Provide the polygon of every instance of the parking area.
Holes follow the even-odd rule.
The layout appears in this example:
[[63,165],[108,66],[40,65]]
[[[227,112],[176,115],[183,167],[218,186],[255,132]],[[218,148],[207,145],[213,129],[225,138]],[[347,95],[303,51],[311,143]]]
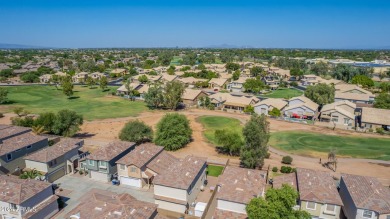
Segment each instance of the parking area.
[[132,187],[123,185],[115,186],[109,183],[100,182],[89,178],[86,176],[82,177],[75,175],[67,175],[54,182],[55,184],[59,184],[63,191],[63,192],[58,195],[63,195],[65,203],[65,207],[63,211],[58,214],[55,218],[62,218],[75,207],[79,204],[79,199],[85,195],[88,191],[94,188],[105,190],[117,193],[127,193],[139,200],[154,203],[154,199],[153,188],[147,189],[139,189]]

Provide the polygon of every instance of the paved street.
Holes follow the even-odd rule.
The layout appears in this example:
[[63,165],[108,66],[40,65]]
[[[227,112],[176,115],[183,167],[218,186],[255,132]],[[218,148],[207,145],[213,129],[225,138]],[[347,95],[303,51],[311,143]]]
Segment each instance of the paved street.
[[114,186],[109,183],[105,183],[90,179],[87,176],[67,175],[54,182],[56,184],[60,184],[60,188],[63,188],[65,190],[69,190],[73,191],[69,195],[69,200],[65,201],[66,205],[65,210],[55,217],[59,219],[64,217],[65,213],[66,214],[76,206],[79,204],[79,199],[86,193],[93,188],[96,188],[113,192],[118,193],[127,193],[139,200],[154,203],[153,188],[148,190],[144,189],[138,189],[128,186],[120,185],[122,186]]

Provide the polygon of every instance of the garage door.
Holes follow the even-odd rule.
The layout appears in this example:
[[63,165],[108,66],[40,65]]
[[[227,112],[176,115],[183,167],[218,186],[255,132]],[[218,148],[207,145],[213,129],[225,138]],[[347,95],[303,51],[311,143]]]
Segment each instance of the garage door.
[[65,175],[65,167],[63,167],[54,171],[48,175],[48,182],[53,182],[58,179]]
[[107,182],[108,181],[108,177],[106,173],[103,173],[95,171],[90,171],[91,175],[90,175],[92,179],[98,180],[103,182]]
[[141,188],[141,180],[136,178],[124,177],[122,176],[120,179],[120,183],[122,184],[136,187]]

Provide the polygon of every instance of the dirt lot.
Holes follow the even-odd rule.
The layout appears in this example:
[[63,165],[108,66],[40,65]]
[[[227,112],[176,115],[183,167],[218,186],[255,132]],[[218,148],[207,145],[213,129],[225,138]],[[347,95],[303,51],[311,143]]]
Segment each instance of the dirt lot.
[[[81,128],[79,136],[86,139],[87,148],[94,149],[110,141],[117,139],[118,134],[126,122],[136,119],[143,121],[154,128],[163,115],[168,112],[158,111],[143,113],[137,117],[122,118],[88,121],[87,120]],[[193,132],[193,141],[184,148],[172,153],[176,156],[181,157],[192,154],[198,156],[206,156],[210,159],[217,160],[223,160],[230,159],[230,165],[239,165],[239,159],[236,157],[231,157],[224,155],[218,154],[213,146],[208,143],[202,134],[203,128],[201,124],[196,122],[196,118],[203,115],[219,115],[238,119],[243,123],[249,119],[249,115],[242,115],[217,111],[195,110],[179,111],[179,113],[186,115],[190,121]],[[312,158],[297,156],[293,155],[294,161],[292,166],[328,171],[338,177],[341,173],[346,173],[364,175],[377,177],[386,185],[390,185],[390,164],[378,164],[374,161],[359,159],[339,159],[337,172],[335,173],[323,167],[319,163],[319,158]],[[306,132],[315,132],[336,135],[358,135],[368,137],[378,137],[378,135],[352,132],[344,130],[332,130],[327,128],[310,125],[300,124],[274,120],[270,120],[271,132],[292,130]],[[285,153],[274,150],[271,153],[271,158],[265,161],[265,168],[276,166],[281,167],[281,158]],[[0,123],[5,124],[9,123],[9,119],[10,115],[5,115],[6,117],[0,119]],[[326,158],[322,157],[323,162]]]

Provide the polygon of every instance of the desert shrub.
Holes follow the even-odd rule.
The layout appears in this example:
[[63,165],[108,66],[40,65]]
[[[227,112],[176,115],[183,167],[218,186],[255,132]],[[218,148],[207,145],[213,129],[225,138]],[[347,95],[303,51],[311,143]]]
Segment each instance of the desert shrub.
[[4,116],[4,114],[2,113],[0,113],[0,118],[3,118]]
[[272,172],[278,172],[278,168],[277,167],[273,167],[272,170]]
[[373,132],[373,129],[371,128],[367,130],[370,132]]
[[384,129],[382,128],[376,128],[376,132],[382,135],[384,134]]
[[267,159],[269,159],[271,155],[268,151],[265,157]]
[[290,156],[284,156],[282,159],[282,163],[287,164],[291,164],[293,160],[294,159]]
[[292,173],[294,168],[293,168],[289,166],[282,166],[280,170],[281,173]]

